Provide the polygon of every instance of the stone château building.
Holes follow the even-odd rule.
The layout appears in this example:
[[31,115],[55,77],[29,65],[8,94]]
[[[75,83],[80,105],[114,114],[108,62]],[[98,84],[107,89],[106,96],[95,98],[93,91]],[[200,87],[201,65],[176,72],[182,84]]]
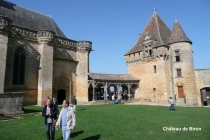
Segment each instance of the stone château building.
[[155,11],[147,25],[134,46],[125,54],[125,60],[128,67],[128,74],[135,76],[140,79],[139,87],[135,93],[135,98],[147,99],[153,102],[167,102],[170,96],[171,97],[175,98],[177,104],[198,105],[210,105],[210,99],[209,101],[210,91],[210,69],[202,70],[195,70],[194,67],[192,46],[192,42],[186,35],[178,21],[176,20],[173,27],[172,32]]
[[30,10],[6,1],[0,1],[0,66],[0,93],[9,92],[24,92],[23,99],[23,105],[34,104],[42,105],[44,99],[48,96],[57,98],[59,103],[61,103],[63,99],[70,99],[72,95],[76,95],[80,101],[87,101],[88,83],[89,61],[89,54],[92,49],[92,43],[89,41],[77,41],[67,38],[52,18],[49,16]]
[[70,100],[73,95],[77,95],[77,101],[84,102],[95,100],[95,92],[101,92],[102,88],[108,91],[112,85],[115,91],[122,92],[127,90],[129,97],[136,99],[147,100],[154,102],[160,101],[167,102],[170,96],[175,98],[177,104],[200,105],[210,105],[210,69],[196,70],[195,71],[191,46],[193,42],[186,36],[178,21],[175,21],[172,31],[166,25],[156,12],[155,12],[141,35],[136,43],[125,55],[126,64],[128,65],[128,74],[111,74],[89,73],[89,54],[92,50],[92,42],[83,40],[77,41],[67,38],[55,22],[51,17],[22,7],[4,0],[0,2],[0,93],[3,97],[1,93],[24,92],[23,99],[23,105],[29,105],[36,104],[41,106],[44,100],[47,96],[57,98],[60,104],[64,98]]

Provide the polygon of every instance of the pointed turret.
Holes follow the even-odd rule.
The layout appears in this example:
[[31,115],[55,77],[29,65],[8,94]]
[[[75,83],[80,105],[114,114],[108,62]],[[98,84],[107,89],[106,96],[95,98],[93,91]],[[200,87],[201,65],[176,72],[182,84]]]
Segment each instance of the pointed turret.
[[188,43],[192,44],[191,40],[187,37],[182,28],[177,20],[176,19],[172,30],[171,36],[169,40],[169,44],[180,42],[190,42]]
[[150,34],[153,39],[155,42],[153,46],[153,47],[157,47],[165,45],[167,45],[170,34],[171,36],[171,32],[170,30],[167,26],[159,16],[156,11],[156,9],[154,9],[154,12],[151,18],[143,32],[139,38],[136,43],[125,55],[131,54],[137,52],[139,52],[143,50],[143,42],[145,38],[146,35]]

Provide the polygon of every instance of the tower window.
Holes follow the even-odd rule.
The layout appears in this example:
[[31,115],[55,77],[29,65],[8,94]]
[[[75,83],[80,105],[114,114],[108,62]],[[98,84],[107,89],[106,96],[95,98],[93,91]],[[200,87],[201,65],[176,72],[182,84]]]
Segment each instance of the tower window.
[[154,73],[157,73],[156,66],[154,66],[153,69],[154,69]]
[[180,55],[179,51],[175,51],[175,56],[176,62],[179,62],[180,60]]
[[152,53],[152,50],[149,50],[149,54],[151,57]]
[[177,77],[182,77],[182,74],[181,69],[177,69]]
[[24,84],[24,80],[25,66],[25,57],[26,57],[24,49],[20,47],[20,48],[17,49],[14,54],[14,59],[13,74],[13,85],[22,85]]

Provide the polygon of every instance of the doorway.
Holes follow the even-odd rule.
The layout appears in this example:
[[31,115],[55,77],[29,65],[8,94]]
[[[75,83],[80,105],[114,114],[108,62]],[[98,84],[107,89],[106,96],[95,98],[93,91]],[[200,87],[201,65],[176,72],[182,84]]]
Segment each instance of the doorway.
[[184,93],[183,86],[178,86],[178,97],[180,98],[184,98]]
[[208,88],[203,88],[201,91],[201,97],[203,104],[203,106],[210,106],[210,88],[206,87]]
[[66,97],[66,90],[60,89],[62,90],[58,90],[57,95],[57,100],[59,105],[61,105],[63,102],[64,99],[65,101]]

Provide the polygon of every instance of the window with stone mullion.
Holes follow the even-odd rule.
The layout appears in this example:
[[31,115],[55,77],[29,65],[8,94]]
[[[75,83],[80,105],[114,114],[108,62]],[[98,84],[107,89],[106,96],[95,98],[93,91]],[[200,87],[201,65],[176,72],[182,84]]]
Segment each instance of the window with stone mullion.
[[24,81],[25,69],[25,54],[23,48],[18,48],[15,52],[14,56],[14,60],[13,75],[13,85],[24,85]]

